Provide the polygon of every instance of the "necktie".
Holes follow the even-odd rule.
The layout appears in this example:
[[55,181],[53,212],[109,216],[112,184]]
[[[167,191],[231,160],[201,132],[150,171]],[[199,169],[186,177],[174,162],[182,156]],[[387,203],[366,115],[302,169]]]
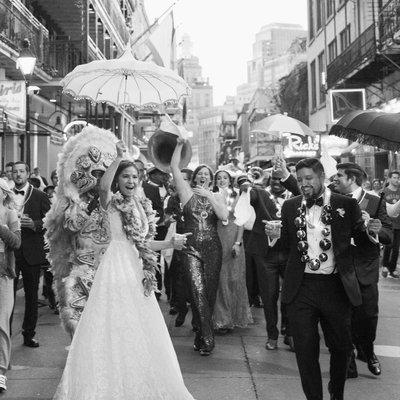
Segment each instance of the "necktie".
[[323,205],[323,199],[324,198],[320,197],[317,199],[311,198],[306,200],[306,207],[309,208],[310,208],[315,205],[322,207]]
[[16,194],[25,195],[25,191],[24,190],[20,190],[14,189],[14,193]]
[[345,194],[346,197],[351,197],[352,199],[353,195],[352,193],[348,193],[350,194]]

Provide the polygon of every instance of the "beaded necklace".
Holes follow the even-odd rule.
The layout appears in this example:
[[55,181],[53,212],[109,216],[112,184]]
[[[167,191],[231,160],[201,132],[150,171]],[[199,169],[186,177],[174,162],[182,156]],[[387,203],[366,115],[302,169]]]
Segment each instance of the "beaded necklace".
[[329,226],[332,221],[332,207],[326,202],[323,206],[321,216],[321,222],[325,225],[321,232],[321,238],[319,245],[322,251],[317,258],[311,259],[308,253],[309,245],[307,241],[307,235],[306,228],[308,224],[311,228],[309,219],[307,222],[307,214],[306,199],[303,198],[301,205],[297,210],[298,214],[294,221],[295,226],[298,228],[296,235],[299,240],[297,246],[297,248],[301,255],[301,262],[305,262],[307,267],[314,271],[318,270],[323,262],[328,261],[328,255],[324,252],[331,248],[332,242],[328,238],[331,232]]

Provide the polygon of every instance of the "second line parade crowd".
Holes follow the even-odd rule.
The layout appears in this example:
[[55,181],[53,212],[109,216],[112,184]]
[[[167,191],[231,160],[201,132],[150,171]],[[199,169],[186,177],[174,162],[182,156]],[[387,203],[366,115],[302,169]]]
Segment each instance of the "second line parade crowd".
[[[143,266],[144,293],[158,300],[164,290],[177,328],[186,323],[189,308],[194,336],[193,349],[202,356],[210,356],[215,346],[215,334],[224,335],[253,323],[251,307],[263,308],[266,325],[266,351],[277,351],[279,334],[283,334],[283,343],[295,354],[305,397],[310,400],[321,400],[323,391],[319,355],[319,325],[331,356],[329,389],[331,399],[344,399],[345,379],[358,377],[356,359],[367,364],[371,374],[381,375],[381,365],[373,350],[378,320],[378,285],[381,251],[384,246],[382,276],[398,279],[397,264],[400,241],[400,173],[392,170],[382,188],[378,180],[370,191],[366,172],[356,163],[338,163],[335,176],[326,176],[321,160],[308,157],[291,166],[281,157],[276,157],[272,168],[264,170],[256,166],[245,171],[236,160],[214,172],[208,165],[199,165],[193,170],[180,167],[184,140],[178,140],[170,162],[171,175],[154,166],[149,167],[140,159],[124,161],[124,144],[111,139],[103,144],[95,135],[106,135],[103,130],[85,128],[74,143],[66,145],[49,185],[37,167],[31,175],[29,166],[21,161],[7,164],[0,186],[0,392],[7,389],[6,374],[10,364],[12,318],[15,293],[21,286],[21,276],[25,295],[25,309],[22,329],[23,345],[34,348],[39,346],[35,333],[38,316],[38,297],[40,278],[43,273],[43,293],[52,309],[61,316],[63,325],[73,340],[66,368],[55,399],[76,399],[72,394],[86,391],[73,369],[89,367],[79,354],[85,346],[83,337],[90,337],[96,324],[81,314],[87,301],[88,310],[94,310],[88,299],[96,297],[95,306],[111,307],[106,284],[90,289],[96,273],[113,280],[101,262],[102,258],[117,263],[110,255],[115,242],[126,257],[131,243],[120,240],[121,229],[137,248],[130,256]],[[176,365],[165,379],[174,399],[192,399],[184,386],[168,334],[165,329],[165,336],[152,338],[165,353],[163,369]],[[142,228],[145,219],[148,226],[143,238],[134,238],[134,227]],[[73,239],[73,246],[57,231],[61,225]],[[122,215],[119,230],[112,223],[115,210]],[[67,264],[68,250],[75,251],[78,261]],[[147,311],[155,320],[159,317],[153,305]],[[135,302],[134,307],[140,307],[140,301],[133,295],[127,299]],[[152,243],[144,238],[154,228]],[[125,204],[134,204],[137,215],[127,208]],[[131,367],[130,374],[140,371]],[[78,335],[80,344],[73,345]]]

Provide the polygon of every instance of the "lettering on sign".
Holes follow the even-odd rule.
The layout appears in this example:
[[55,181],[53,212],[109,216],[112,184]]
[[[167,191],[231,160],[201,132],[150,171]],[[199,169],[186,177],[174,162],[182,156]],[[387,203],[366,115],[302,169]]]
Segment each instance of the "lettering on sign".
[[6,113],[11,114],[22,119],[26,119],[26,109],[25,111],[26,104],[25,81],[0,81],[0,108],[3,108]]

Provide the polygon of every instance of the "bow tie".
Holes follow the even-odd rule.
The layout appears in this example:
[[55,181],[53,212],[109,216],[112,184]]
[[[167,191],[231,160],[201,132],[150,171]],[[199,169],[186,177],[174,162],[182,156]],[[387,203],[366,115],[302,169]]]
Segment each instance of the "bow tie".
[[23,190],[19,190],[14,188],[14,193],[16,194],[25,195],[25,191]]
[[313,198],[309,199],[306,200],[306,207],[309,208],[310,208],[315,205],[322,207],[323,205],[323,199],[324,198],[320,197],[316,199]]

